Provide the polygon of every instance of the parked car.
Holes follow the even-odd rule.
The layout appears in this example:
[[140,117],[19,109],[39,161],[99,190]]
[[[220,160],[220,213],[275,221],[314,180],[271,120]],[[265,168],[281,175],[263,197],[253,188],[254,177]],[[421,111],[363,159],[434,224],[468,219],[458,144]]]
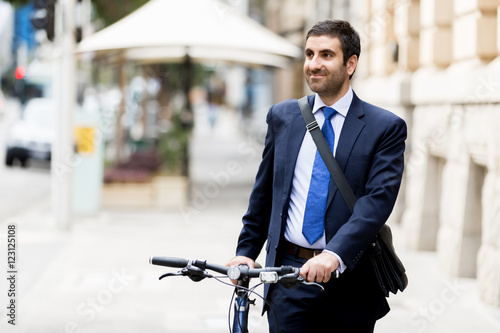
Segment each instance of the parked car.
[[46,98],[35,98],[28,101],[21,114],[21,118],[14,122],[7,136],[5,163],[8,166],[12,166],[15,160],[19,161],[22,167],[26,167],[29,159],[44,160],[50,161],[51,157],[51,149],[55,134],[55,126],[54,122],[55,110],[55,103],[52,99]]

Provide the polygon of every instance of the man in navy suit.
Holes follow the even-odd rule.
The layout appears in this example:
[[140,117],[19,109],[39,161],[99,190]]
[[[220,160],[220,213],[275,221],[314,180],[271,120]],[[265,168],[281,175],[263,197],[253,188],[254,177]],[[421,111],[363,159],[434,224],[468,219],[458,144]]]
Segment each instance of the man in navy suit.
[[[405,121],[388,111],[367,103],[358,98],[351,88],[350,80],[356,69],[360,52],[360,37],[348,22],[327,20],[317,23],[306,35],[304,72],[308,85],[315,95],[309,96],[309,102],[319,126],[323,127],[327,106],[334,109],[330,120],[334,138],[333,153],[358,199],[352,215],[332,179],[327,186],[323,208],[308,204],[308,198],[318,185],[310,186],[316,172],[316,146],[306,128],[297,100],[286,100],[271,107],[267,116],[268,128],[263,156],[249,202],[249,208],[243,219],[243,227],[238,240],[236,255],[227,265],[247,264],[252,267],[265,243],[266,266],[292,265],[300,268],[300,274],[309,282],[315,281],[324,284],[324,293],[309,285],[287,290],[279,284],[265,288],[270,332],[302,333],[307,332],[325,332],[360,333],[373,332],[376,321],[389,312],[389,306],[378,285],[366,250],[391,213],[398,193],[403,171],[405,143],[407,133]],[[305,216],[323,209],[319,238],[309,238],[304,230]],[[331,278],[331,273],[338,269],[343,274],[337,279]]]

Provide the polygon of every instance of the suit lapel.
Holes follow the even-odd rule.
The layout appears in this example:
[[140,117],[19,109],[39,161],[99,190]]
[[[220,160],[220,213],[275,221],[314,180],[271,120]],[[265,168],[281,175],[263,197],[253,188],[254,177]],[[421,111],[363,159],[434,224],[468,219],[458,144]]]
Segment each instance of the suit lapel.
[[[284,207],[286,207],[286,201],[290,194],[296,162],[306,131],[306,125],[299,108],[298,103],[297,106],[290,113],[290,121],[287,136],[287,146],[286,151],[287,155],[285,159],[286,166],[285,164],[284,184],[289,184],[290,186],[284,188],[283,198],[284,200]],[[314,100],[314,95],[308,97],[309,103],[311,107]]]
[[[338,144],[335,157],[341,169],[345,174],[345,171],[348,159],[352,152],[355,143],[365,124],[361,119],[364,115],[363,107],[360,99],[353,93],[353,99],[342,128],[341,134],[339,138]],[[337,192],[337,187],[334,181],[331,180],[329,189],[329,193],[327,201],[327,208],[332,201]]]

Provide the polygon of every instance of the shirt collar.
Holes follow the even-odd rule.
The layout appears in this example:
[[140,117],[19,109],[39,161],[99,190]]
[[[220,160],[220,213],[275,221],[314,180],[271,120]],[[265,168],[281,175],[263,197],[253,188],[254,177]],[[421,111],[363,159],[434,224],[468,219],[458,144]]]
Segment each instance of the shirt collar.
[[[330,106],[330,107],[334,108],[337,112],[338,113],[345,117],[346,117],[348,111],[352,101],[353,97],[353,92],[351,86],[349,86],[349,89],[347,93],[340,99],[337,102]],[[321,108],[327,106],[321,99],[317,93],[316,92],[315,97],[313,109],[313,113],[315,113]]]

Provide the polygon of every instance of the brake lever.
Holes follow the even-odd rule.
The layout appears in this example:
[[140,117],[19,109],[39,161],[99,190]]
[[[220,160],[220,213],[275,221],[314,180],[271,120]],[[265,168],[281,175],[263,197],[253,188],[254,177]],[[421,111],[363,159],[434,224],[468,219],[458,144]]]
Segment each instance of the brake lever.
[[304,280],[301,276],[299,276],[298,272],[294,273],[291,273],[281,276],[278,281],[282,286],[288,289],[292,288],[298,285],[298,284],[302,284]]
[[179,272],[175,273],[166,273],[160,276],[159,279],[159,280],[163,280],[161,279],[172,276],[185,276],[185,274],[180,273],[182,272]]
[[164,274],[159,278],[160,280],[166,277],[175,276],[188,276],[192,281],[197,282],[198,282],[208,277],[209,278],[213,277],[212,275],[201,269],[197,267],[192,265],[187,266],[181,270],[175,273],[168,273]]
[[293,273],[287,274],[283,276],[279,279],[279,283],[286,288],[289,289],[301,284],[309,286],[313,286],[319,289],[323,292],[324,291],[324,287],[320,284],[315,282],[309,282],[307,281],[301,276],[297,273]]
[[321,284],[314,282],[308,282],[304,280],[303,280],[302,284],[306,285],[311,286],[317,287],[319,289],[323,292],[324,292],[324,288]]

